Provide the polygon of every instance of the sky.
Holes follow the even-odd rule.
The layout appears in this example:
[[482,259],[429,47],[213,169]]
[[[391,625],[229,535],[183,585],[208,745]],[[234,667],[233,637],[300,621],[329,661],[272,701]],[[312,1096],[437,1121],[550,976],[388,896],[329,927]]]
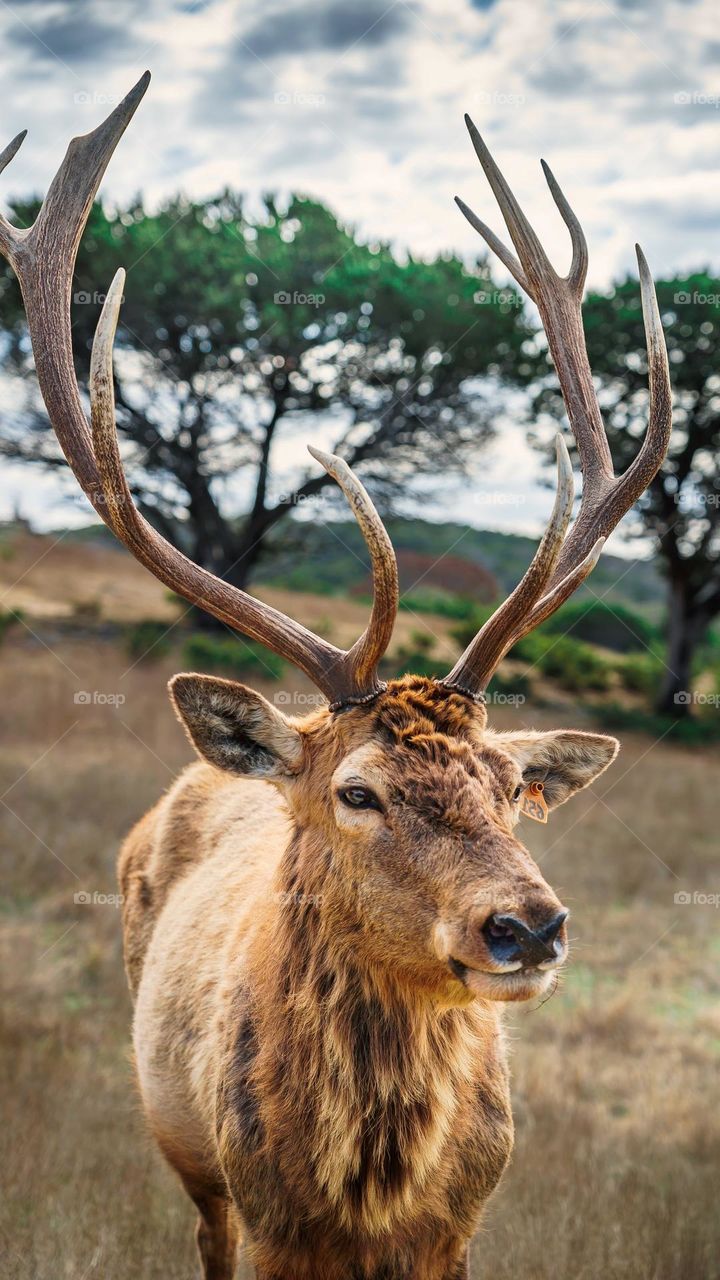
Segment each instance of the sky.
[[[589,285],[603,287],[635,267],[633,244],[639,239],[656,276],[707,265],[720,269],[720,40],[716,5],[708,0],[371,0],[359,6],[346,0],[113,0],[4,0],[0,5],[0,62],[5,140],[27,127],[30,137],[0,180],[0,198],[45,191],[70,137],[96,126],[148,66],[154,75],[150,89],[112,161],[100,193],[111,201],[142,191],[151,202],[179,189],[203,197],[229,184],[247,193],[300,190],[322,198],[370,238],[383,237],[419,255],[450,247],[472,259],[482,244],[452,203],[457,192],[499,232],[503,226],[462,124],[465,110],[475,119],[559,269],[569,264],[568,236],[544,184],[538,159],[547,158],[584,226],[590,247]],[[551,500],[539,482],[541,463],[524,446],[521,429],[508,418],[501,438],[482,463],[483,488],[516,493],[519,461],[528,486],[524,502],[498,500],[486,519],[468,485],[437,486],[432,515],[535,532]],[[56,522],[57,483],[6,467],[0,514],[18,497],[39,521]]]

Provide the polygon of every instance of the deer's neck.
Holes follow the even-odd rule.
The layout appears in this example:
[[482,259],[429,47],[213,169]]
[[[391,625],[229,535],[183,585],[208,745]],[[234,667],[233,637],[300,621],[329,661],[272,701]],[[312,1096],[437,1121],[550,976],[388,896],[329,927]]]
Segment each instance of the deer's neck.
[[497,1067],[497,1021],[487,1007],[447,1008],[387,975],[380,965],[364,963],[359,919],[335,883],[330,857],[303,857],[303,836],[299,833],[288,847],[276,885],[271,937],[267,937],[252,964],[253,1002],[258,1051],[253,1075],[258,1096],[266,1100],[264,1126],[271,1146],[296,1150],[299,1138],[298,1117],[317,1193],[328,1197],[348,1225],[359,1220],[372,1229],[384,1229],[416,1198],[442,1161],[449,1139],[458,1126],[458,1109],[471,1098],[489,1057]]

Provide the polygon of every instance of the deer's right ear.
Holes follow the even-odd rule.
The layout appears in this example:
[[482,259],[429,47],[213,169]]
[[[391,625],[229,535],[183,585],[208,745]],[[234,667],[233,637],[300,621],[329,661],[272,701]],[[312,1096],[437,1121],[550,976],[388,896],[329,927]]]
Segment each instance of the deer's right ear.
[[299,771],[303,758],[301,735],[282,713],[258,693],[234,681],[192,674],[179,674],[170,681],[169,690],[176,711],[199,755],[217,768],[235,774],[264,779],[285,778]]

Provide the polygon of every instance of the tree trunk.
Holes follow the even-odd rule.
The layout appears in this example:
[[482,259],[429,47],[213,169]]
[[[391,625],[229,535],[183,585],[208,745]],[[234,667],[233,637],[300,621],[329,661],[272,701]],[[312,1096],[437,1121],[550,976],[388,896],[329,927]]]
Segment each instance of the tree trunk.
[[670,582],[668,602],[668,635],[665,672],[656,703],[656,712],[681,718],[691,715],[693,703],[691,681],[692,662],[696,650],[706,628],[708,619],[694,609],[687,583],[681,579]]
[[240,543],[236,544],[221,576],[232,585],[247,591],[255,569],[264,552],[263,535],[266,529],[254,529],[248,526]]

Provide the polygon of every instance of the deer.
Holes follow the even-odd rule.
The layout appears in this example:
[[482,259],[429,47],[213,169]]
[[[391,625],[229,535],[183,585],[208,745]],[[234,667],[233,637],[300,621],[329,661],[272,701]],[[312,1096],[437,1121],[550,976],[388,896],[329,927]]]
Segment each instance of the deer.
[[[613,737],[581,729],[494,731],[488,723],[488,683],[509,649],[561,606],[588,577],[609,534],[645,489],[666,456],[671,424],[671,390],[662,326],[649,267],[637,248],[649,378],[648,424],[634,462],[616,477],[587,355],[581,309],[589,253],[581,226],[547,165],[542,167],[573,247],[569,273],[559,276],[471,120],[470,139],[505,220],[515,253],[460,199],[459,208],[538,309],[579,455],[584,487],[575,521],[573,472],[562,436],[557,440],[557,490],[549,523],[526,573],[444,677],[380,678],[399,603],[397,567],[387,531],[362,484],[339,456],[309,450],[343,492],[363,534],[372,568],[373,600],[364,634],[346,650],[190,561],[147,522],[133,500],[121,459],[115,420],[112,353],[125,279],[119,271],[105,299],[91,354],[89,422],[80,395],[71,346],[70,297],[76,249],[105,168],[147,88],[147,73],[102,125],[71,143],[31,229],[0,221],[0,248],[19,276],[42,397],[65,458],[95,510],[137,560],[170,589],[295,665],[323,695],[311,712],[294,717],[240,682],[191,673],[174,676],[169,696],[198,757],[128,835],[119,857],[126,970],[134,1004],[133,1043],[138,1088],[149,1130],[197,1209],[196,1237],[203,1280],[231,1280],[242,1241],[259,1280],[469,1280],[469,1243],[513,1150],[513,1125],[502,1014],[506,1004],[549,994],[568,956],[567,912],[517,832],[528,795],[547,814],[587,787],[613,762],[620,744]],[[23,134],[0,155],[0,171],[14,157]]]

